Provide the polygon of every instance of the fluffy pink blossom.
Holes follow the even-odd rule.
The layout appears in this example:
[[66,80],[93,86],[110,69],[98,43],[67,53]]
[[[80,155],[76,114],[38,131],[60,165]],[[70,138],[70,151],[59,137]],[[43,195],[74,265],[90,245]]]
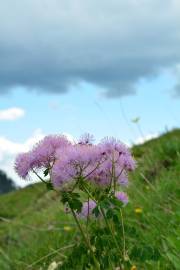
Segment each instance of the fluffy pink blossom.
[[78,145],[73,145],[66,148],[59,148],[56,153],[56,160],[54,165],[52,169],[52,182],[54,185],[56,187],[80,177],[88,178],[91,174],[97,168],[101,158],[101,155],[99,151],[98,147],[97,147],[93,145],[84,145],[76,144]]
[[92,212],[95,207],[96,207],[96,203],[92,200],[90,200],[84,203],[83,204],[81,211],[79,215],[79,216],[83,218],[87,218],[88,216],[92,215]]
[[129,200],[128,201],[128,197],[126,193],[119,191],[115,193],[115,197],[119,200],[125,205],[127,204]]
[[92,145],[92,144],[94,140],[94,136],[88,133],[86,133],[82,135],[79,140],[78,143],[81,144],[86,145],[84,144],[88,145]]
[[15,161],[15,170],[19,176],[25,179],[28,175],[29,172],[31,168],[31,158],[30,153],[22,153],[18,155]]
[[135,162],[128,148],[119,141],[113,138],[106,138],[101,143],[96,145],[92,144],[92,136],[86,133],[77,144],[71,144],[65,136],[48,136],[35,145],[35,147],[28,153],[19,155],[16,160],[15,167],[16,171],[21,177],[26,178],[28,174],[31,170],[44,169],[48,168],[49,170],[52,183],[56,188],[61,187],[65,184],[76,181],[79,177],[83,177],[87,181],[94,183],[100,186],[108,186],[112,183],[112,179],[115,179],[116,183],[125,186],[128,184],[127,172],[135,169]]
[[71,144],[70,143],[66,138],[65,136],[46,136],[45,138],[35,145],[33,149],[27,153],[19,154],[16,159],[15,164],[15,169],[19,176],[25,179],[30,171],[34,169],[41,168],[47,168],[54,162],[57,149],[61,147],[67,147]]
[[52,161],[53,162],[54,162],[57,149],[66,147],[70,145],[70,143],[65,136],[61,135],[62,136],[55,136],[49,135],[51,136],[46,136],[45,138],[35,145],[35,146],[31,153],[33,160],[34,161],[33,166],[37,168],[44,167],[48,167]]

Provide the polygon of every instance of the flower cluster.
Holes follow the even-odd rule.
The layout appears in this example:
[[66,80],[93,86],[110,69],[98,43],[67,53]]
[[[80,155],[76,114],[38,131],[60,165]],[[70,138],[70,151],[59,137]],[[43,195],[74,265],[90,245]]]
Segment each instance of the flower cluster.
[[27,177],[30,171],[41,169],[50,169],[52,184],[56,187],[60,187],[66,182],[82,177],[99,185],[109,185],[112,177],[115,177],[117,182],[122,185],[128,185],[127,172],[135,169],[135,162],[128,148],[123,144],[113,138],[106,138],[100,143],[95,145],[91,143],[92,137],[85,134],[77,144],[73,144],[64,136],[47,136],[41,141],[29,152],[18,155],[15,164],[16,171],[20,177],[25,178]]
[[[35,145],[31,151],[24,153],[18,155],[15,162],[15,169],[19,176],[25,179],[27,178],[30,172],[38,173],[41,169],[47,176],[49,173],[49,176],[52,186],[56,189],[62,190],[73,186],[81,179],[87,183],[103,190],[106,189],[111,190],[114,185],[114,194],[118,200],[122,201],[124,205],[129,201],[125,193],[116,191],[117,186],[128,186],[128,172],[134,170],[135,166],[135,162],[128,148],[119,141],[113,138],[106,138],[97,144],[93,144],[94,139],[92,135],[86,134],[76,143],[71,143],[66,137],[61,135],[57,136],[48,136]],[[86,216],[87,211],[91,212],[95,205],[94,201],[90,201],[89,204],[85,203],[82,208],[82,216]]]
[[42,140],[34,146],[34,148],[30,151],[26,153],[22,153],[17,156],[15,163],[15,169],[17,173],[21,178],[26,179],[31,171],[44,168],[49,168],[54,165],[53,164],[55,161],[55,157],[57,149],[62,148],[64,148],[71,145],[71,144],[67,139],[65,136],[61,135],[62,136],[47,136]]
[[[128,197],[126,193],[122,191],[128,184],[128,173],[134,170],[136,165],[129,149],[122,143],[114,138],[105,138],[99,143],[95,144],[93,135],[85,134],[76,142],[70,142],[67,137],[62,135],[54,136],[47,136],[33,147],[31,151],[24,153],[18,155],[15,162],[15,169],[17,173],[21,178],[26,179],[33,173],[46,184],[47,188],[56,190],[64,207],[66,213],[71,213],[78,227],[85,245],[88,250],[88,258],[91,257],[84,265],[83,269],[88,268],[92,260],[93,268],[99,270],[102,262],[103,269],[108,268],[112,268],[113,263],[107,262],[107,267],[104,264],[104,257],[114,258],[115,264],[114,270],[119,265],[121,270],[124,257],[119,259],[121,253],[123,241],[119,241],[119,222],[121,222],[123,228],[123,212],[122,208],[128,203]],[[110,235],[112,242],[112,250],[107,244],[102,244],[102,256],[100,256],[99,249],[99,243],[103,243],[104,239],[110,239],[106,237]],[[64,226],[64,231],[69,231],[72,229],[68,226]],[[84,223],[81,219],[87,219]],[[118,252],[114,253],[117,247]],[[112,256],[108,255],[112,252]]]

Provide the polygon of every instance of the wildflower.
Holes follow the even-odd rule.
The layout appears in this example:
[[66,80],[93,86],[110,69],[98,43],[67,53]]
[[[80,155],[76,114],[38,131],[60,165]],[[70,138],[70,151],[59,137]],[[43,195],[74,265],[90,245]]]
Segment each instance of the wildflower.
[[133,265],[130,270],[137,270],[137,267],[134,265]]
[[28,153],[22,153],[18,155],[15,161],[15,170],[19,176],[25,179],[26,179],[31,168],[31,163],[30,154]]
[[89,134],[85,134],[80,140],[78,144],[71,144],[65,136],[47,136],[37,144],[35,146],[29,153],[19,155],[16,160],[15,167],[16,171],[22,178],[26,178],[30,172],[39,169],[46,169],[50,176],[52,184],[55,188],[63,188],[73,184],[79,179],[82,178],[102,187],[110,186],[112,182],[112,178],[116,178],[116,183],[120,185],[127,186],[128,182],[127,172],[134,170],[136,164],[128,148],[119,141],[113,138],[105,138],[100,144],[94,145],[92,143],[93,137]]
[[94,140],[94,136],[88,133],[83,134],[80,138],[80,139],[78,143],[84,145],[92,145],[92,144]]
[[64,226],[64,231],[68,232],[72,230],[73,229],[69,226]]
[[45,138],[35,145],[31,152],[19,154],[16,159],[15,164],[15,169],[19,176],[25,179],[28,176],[29,172],[35,169],[45,167],[43,168],[48,168],[50,165],[55,159],[55,154],[58,148],[63,147],[70,145],[70,143],[66,138],[65,136],[46,136]]
[[136,165],[134,160],[128,148],[122,143],[114,138],[106,138],[102,140],[102,141],[98,146],[100,147],[102,154],[104,154],[106,170],[107,178],[109,178],[112,174],[112,168],[114,168],[115,172],[115,176],[119,183],[120,183],[120,177],[122,181],[122,175],[126,183],[128,182],[125,180],[126,176],[126,172],[134,170]]
[[128,182],[129,182],[127,177],[128,176],[124,175],[124,173],[122,173],[121,176],[120,176],[118,181],[121,186],[127,187],[128,186]]
[[64,135],[59,136],[55,136],[49,135],[51,136],[46,136],[45,138],[35,145],[34,149],[33,149],[31,154],[34,159],[34,167],[39,168],[43,167],[47,167],[52,163],[50,162],[54,162],[57,149],[66,147],[70,145],[72,145],[71,144]]
[[100,162],[101,157],[100,156],[99,150],[96,146],[86,145],[82,145],[76,144],[78,145],[74,145],[67,147],[63,148],[59,148],[56,153],[56,160],[52,169],[52,182],[55,187],[60,187],[64,185],[66,183],[70,183],[76,179],[81,178],[79,177],[89,178],[92,172],[93,172],[97,169]]
[[86,218],[90,215],[92,215],[92,212],[95,207],[96,207],[96,203],[92,200],[90,200],[84,203],[80,213],[80,215],[79,213],[80,217]]
[[58,268],[58,262],[57,264],[54,260],[48,267],[48,270],[54,270]]
[[123,167],[128,171],[133,171],[135,169],[136,165],[135,161],[134,160],[130,154],[131,153],[126,153],[128,154],[122,155],[119,157],[119,161],[122,165],[122,167]]
[[134,213],[141,214],[143,212],[142,208],[138,207],[137,208],[136,207],[134,211],[136,212]]
[[128,203],[128,197],[126,193],[122,192],[116,192],[115,195],[115,197],[119,200],[125,205]]

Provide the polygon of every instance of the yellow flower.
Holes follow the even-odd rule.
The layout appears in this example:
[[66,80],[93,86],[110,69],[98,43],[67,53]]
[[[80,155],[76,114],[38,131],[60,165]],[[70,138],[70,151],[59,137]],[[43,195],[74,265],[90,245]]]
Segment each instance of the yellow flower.
[[137,270],[137,267],[134,265],[133,265],[130,270]]
[[64,231],[68,231],[67,232],[72,230],[73,229],[69,226],[64,226]]
[[134,213],[141,214],[143,212],[142,208],[138,207],[137,208],[136,207],[134,211],[136,212]]

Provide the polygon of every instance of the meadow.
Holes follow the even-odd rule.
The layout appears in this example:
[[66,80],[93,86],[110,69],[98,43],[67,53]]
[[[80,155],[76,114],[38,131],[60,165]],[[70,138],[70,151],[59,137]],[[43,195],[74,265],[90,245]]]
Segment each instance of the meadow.
[[[131,262],[127,269],[140,270],[176,270],[180,269],[180,229],[179,225],[180,217],[179,203],[180,193],[179,183],[180,179],[180,130],[177,129],[162,135],[158,139],[153,139],[141,145],[134,146],[132,149],[133,154],[138,163],[138,167],[134,172],[130,174],[130,184],[127,192],[129,196],[129,203],[123,210],[124,219],[125,241],[126,249]],[[49,191],[43,183],[38,183],[8,194],[0,196],[0,270],[14,270],[35,269],[33,270],[73,269],[82,270],[81,263],[83,264],[83,257],[79,261],[78,254],[77,242],[81,242],[79,233],[73,220],[70,216],[65,213],[58,196],[54,191]]]

